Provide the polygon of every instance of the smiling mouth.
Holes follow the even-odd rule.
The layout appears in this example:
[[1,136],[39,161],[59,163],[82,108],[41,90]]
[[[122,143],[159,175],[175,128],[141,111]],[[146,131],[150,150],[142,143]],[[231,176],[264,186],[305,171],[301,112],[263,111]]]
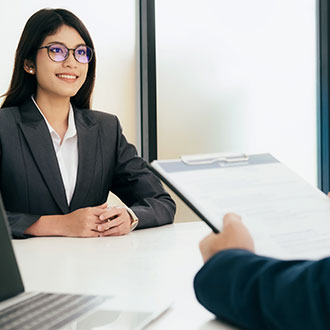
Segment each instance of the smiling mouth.
[[65,74],[56,74],[57,77],[61,79],[70,80],[75,80],[79,77],[78,76]]

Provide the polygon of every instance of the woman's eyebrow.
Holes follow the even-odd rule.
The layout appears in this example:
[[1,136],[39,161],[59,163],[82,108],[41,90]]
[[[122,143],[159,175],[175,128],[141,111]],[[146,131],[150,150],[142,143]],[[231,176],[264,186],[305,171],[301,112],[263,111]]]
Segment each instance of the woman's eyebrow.
[[[49,45],[56,44],[60,44],[66,46],[68,48],[69,48],[66,44],[60,41],[56,41],[55,39],[55,41],[51,41],[47,43],[47,47]],[[81,46],[85,46],[87,45],[83,42],[84,43],[79,43],[74,46],[75,47]]]

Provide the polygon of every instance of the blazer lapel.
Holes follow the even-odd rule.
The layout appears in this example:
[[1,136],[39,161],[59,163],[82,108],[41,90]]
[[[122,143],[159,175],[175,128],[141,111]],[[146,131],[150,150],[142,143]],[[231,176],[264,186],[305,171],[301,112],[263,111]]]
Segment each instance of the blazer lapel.
[[55,201],[63,213],[68,213],[69,211],[64,187],[60,170],[54,148],[48,128],[42,116],[31,100],[28,101],[20,107],[21,118],[22,120],[19,124],[36,163]]
[[94,175],[96,162],[99,126],[93,116],[91,111],[86,109],[83,110],[74,108],[75,120],[78,138],[78,169],[76,185],[70,205],[70,210],[74,210],[78,208],[82,207],[92,184]]

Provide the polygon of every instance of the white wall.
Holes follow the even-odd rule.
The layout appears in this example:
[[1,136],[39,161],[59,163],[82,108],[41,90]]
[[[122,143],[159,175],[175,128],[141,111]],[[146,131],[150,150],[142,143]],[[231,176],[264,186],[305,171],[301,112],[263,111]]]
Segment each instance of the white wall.
[[316,23],[315,0],[162,0],[157,0],[156,20],[157,30],[157,80],[160,152],[161,158],[176,157],[184,153],[227,151],[258,152],[270,152],[311,182],[316,184]]
[[0,94],[5,93],[9,85],[14,61],[14,54],[23,28],[27,20],[33,13],[42,8],[64,8],[73,12],[83,21],[90,33],[95,45],[97,60],[96,85],[93,100],[93,108],[118,115],[126,136],[131,143],[138,144],[140,140],[139,136],[140,132],[137,124],[139,113],[138,90],[137,86],[138,78],[137,48],[138,44],[137,23],[137,0],[93,0],[89,1],[73,0],[68,1],[50,0],[15,0],[5,1],[1,0],[0,5],[0,39],[2,43],[1,48],[0,75]]
[[[317,88],[316,0],[156,0],[156,24],[159,157],[164,159],[192,153],[233,151],[250,153],[269,152],[291,168],[312,184],[317,185],[317,147],[316,142]],[[192,219],[192,214],[180,203],[178,218]]]

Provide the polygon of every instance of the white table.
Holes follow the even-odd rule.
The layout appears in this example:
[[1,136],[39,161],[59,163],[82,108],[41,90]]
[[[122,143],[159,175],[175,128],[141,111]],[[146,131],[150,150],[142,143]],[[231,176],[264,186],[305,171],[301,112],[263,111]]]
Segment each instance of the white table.
[[150,330],[159,329],[189,329],[194,330],[233,329],[215,320],[213,315],[204,309],[196,300],[193,289],[193,280],[194,276],[203,263],[198,247],[199,240],[211,231],[203,222],[189,222],[154,228],[134,231],[128,235],[119,237],[95,238],[84,239],[55,237],[47,238],[36,238],[24,240],[14,240],[14,247],[26,291],[35,291],[60,292],[91,294],[114,295],[120,297],[145,297],[160,300],[169,300],[173,301],[170,308],[161,316],[146,328]]

